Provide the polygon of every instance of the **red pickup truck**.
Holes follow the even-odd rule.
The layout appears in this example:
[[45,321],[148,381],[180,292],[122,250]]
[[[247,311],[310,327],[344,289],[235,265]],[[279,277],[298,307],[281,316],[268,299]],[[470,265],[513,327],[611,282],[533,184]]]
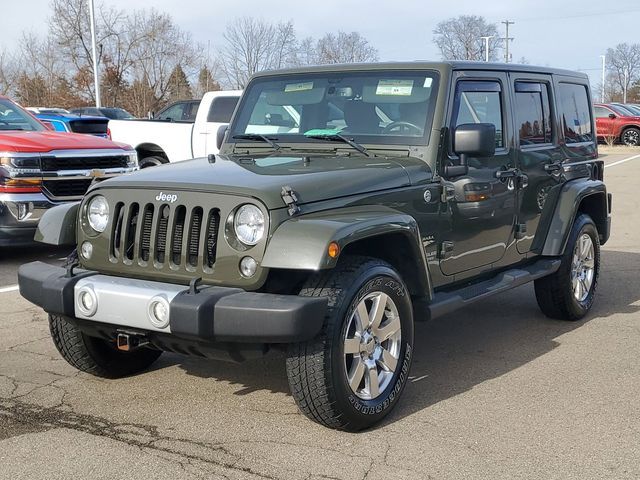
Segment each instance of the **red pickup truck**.
[[599,140],[606,140],[610,138],[617,142],[620,142],[628,146],[640,146],[640,116],[631,115],[631,112],[622,107],[612,104],[595,104],[594,109],[596,120],[597,135]]
[[131,147],[102,138],[86,135],[51,131],[45,124],[6,97],[0,96],[0,247],[32,243],[38,220],[45,210],[60,203],[80,200],[93,181],[135,171],[138,167],[137,153]]

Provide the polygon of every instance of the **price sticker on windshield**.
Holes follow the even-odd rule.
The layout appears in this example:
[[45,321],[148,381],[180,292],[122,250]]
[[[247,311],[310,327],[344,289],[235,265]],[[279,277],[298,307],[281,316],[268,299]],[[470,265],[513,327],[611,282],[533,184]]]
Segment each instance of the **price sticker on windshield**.
[[376,95],[410,96],[412,94],[413,86],[413,80],[379,80],[376,91]]
[[300,82],[302,83],[286,84],[285,87],[284,92],[296,92],[312,90],[313,88],[313,82]]

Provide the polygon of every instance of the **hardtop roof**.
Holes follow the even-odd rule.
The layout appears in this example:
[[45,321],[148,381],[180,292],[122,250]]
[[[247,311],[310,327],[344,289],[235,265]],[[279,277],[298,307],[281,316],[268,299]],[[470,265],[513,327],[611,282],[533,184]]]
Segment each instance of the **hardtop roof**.
[[338,64],[299,67],[277,70],[268,70],[254,74],[254,78],[266,76],[320,72],[364,71],[379,70],[435,70],[439,71],[472,70],[520,72],[559,75],[577,78],[588,81],[588,76],[584,73],[575,71],[556,68],[509,63],[462,61],[442,61],[438,62],[424,61],[404,61],[400,62],[385,62]]

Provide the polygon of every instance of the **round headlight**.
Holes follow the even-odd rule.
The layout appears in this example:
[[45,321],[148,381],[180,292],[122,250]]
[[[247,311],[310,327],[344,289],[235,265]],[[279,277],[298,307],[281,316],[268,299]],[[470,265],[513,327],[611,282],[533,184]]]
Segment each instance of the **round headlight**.
[[265,229],[265,219],[261,210],[254,205],[249,204],[245,204],[237,210],[234,220],[234,230],[238,240],[247,245],[255,245],[263,238]]
[[109,218],[109,208],[107,200],[102,196],[98,195],[89,202],[87,209],[87,216],[88,222],[92,229],[100,233],[106,229]]

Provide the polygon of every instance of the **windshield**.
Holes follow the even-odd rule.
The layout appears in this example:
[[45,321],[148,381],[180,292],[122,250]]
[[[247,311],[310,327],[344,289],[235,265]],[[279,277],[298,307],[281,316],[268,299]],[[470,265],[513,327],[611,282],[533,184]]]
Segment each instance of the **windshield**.
[[107,118],[120,120],[123,119],[130,119],[134,118],[132,114],[123,109],[117,108],[102,108],[101,111]]
[[28,131],[44,131],[47,129],[29,114],[21,108],[12,102],[6,99],[0,99],[0,131],[13,131],[17,130]]
[[230,138],[237,135],[260,134],[283,142],[300,143],[318,141],[312,137],[342,134],[360,143],[381,144],[422,145],[427,143],[434,109],[438,77],[436,72],[395,71],[335,72],[281,76],[259,78],[251,83],[244,96],[232,126]]
[[632,110],[625,106],[614,104],[610,105],[610,106],[618,115],[623,116],[634,116],[636,115]]

